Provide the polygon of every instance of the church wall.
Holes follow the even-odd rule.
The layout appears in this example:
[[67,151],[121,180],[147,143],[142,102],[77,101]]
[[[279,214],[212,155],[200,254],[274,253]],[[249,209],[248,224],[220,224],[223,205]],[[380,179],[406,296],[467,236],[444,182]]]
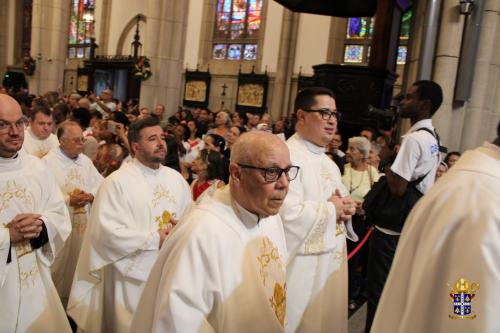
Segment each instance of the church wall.
[[308,14],[300,14],[295,61],[294,66],[294,73],[298,73],[302,67],[301,73],[309,75],[313,74],[312,65],[321,64],[326,62],[327,56],[331,18],[327,16]]
[[269,1],[267,6],[266,21],[266,26],[263,46],[260,52],[262,52],[262,60],[260,70],[262,73],[267,67],[267,71],[271,73],[276,73],[278,64],[278,59],[280,43],[280,39],[282,31],[282,24],[284,7],[274,1]]
[[201,0],[190,0],[189,3],[189,10],[187,22],[187,29],[185,45],[185,50],[184,67],[186,68],[195,69],[199,61],[198,57],[200,50],[200,44],[202,26],[203,14],[203,8]]

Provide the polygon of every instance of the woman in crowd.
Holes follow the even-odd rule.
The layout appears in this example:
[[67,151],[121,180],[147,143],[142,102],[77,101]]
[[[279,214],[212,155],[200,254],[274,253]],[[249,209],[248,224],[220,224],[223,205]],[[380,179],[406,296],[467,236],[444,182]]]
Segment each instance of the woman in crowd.
[[221,187],[225,184],[222,180],[224,170],[223,159],[221,155],[215,151],[207,149],[202,149],[197,157],[192,164],[192,170],[198,177],[191,184],[191,188],[193,200],[195,200],[208,188],[215,183],[217,183],[217,187]]
[[209,134],[215,134],[219,135],[224,138],[225,138],[231,126],[231,119],[228,113],[224,112],[225,111],[222,111],[218,112],[215,118],[215,127],[211,129],[206,133]]
[[239,137],[244,131],[244,129],[238,126],[232,126],[226,136],[226,147],[224,151],[223,152],[224,157],[229,160],[230,159],[231,149],[234,144]]
[[[342,180],[352,198],[356,203],[356,213],[352,219],[353,227],[357,235],[361,238],[365,235],[368,230],[368,225],[364,222],[365,217],[362,208],[362,204],[364,197],[371,187],[379,178],[378,170],[373,166],[368,163],[371,145],[369,141],[364,137],[353,137],[348,140],[348,148],[346,152],[346,158],[347,162]],[[363,288],[363,281],[366,270],[366,266],[367,252],[365,246],[349,261],[349,310],[355,310],[361,302],[360,298]],[[348,240],[348,248],[349,252],[353,250],[357,244]]]

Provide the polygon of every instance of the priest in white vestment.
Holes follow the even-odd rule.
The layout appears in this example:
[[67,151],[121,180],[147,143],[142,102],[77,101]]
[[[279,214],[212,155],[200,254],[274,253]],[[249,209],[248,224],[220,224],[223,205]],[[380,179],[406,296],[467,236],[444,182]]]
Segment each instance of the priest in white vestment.
[[134,155],[134,159],[106,178],[99,189],[93,204],[89,224],[85,234],[67,308],[68,313],[75,321],[81,331],[93,333],[106,332],[123,333],[129,331],[131,319],[135,311],[143,288],[164,239],[191,201],[190,187],[178,171],[160,165],[166,157],[166,146],[162,130],[155,118],[148,118],[135,122],[128,130],[129,139]]
[[279,138],[269,133],[254,132],[243,134],[232,148],[229,185],[219,189],[213,186],[203,193],[195,205],[183,218],[172,234],[166,241],[148,280],[131,327],[131,332],[163,332],[196,333],[215,332],[270,333],[283,332],[286,321],[286,277],[285,273],[286,249],[283,227],[278,212],[288,190],[289,181],[296,176],[298,168],[291,165],[287,147]]
[[[413,209],[405,223],[393,263],[376,312],[371,333],[419,333],[423,332],[442,333],[495,333],[500,332],[500,300],[498,293],[500,278],[500,122],[497,131],[499,136],[494,143],[486,143],[481,147],[465,152],[458,161],[424,196]],[[467,295],[471,298],[468,302]]]
[[287,266],[287,281],[288,285],[287,314],[288,321],[287,332],[302,332],[307,333],[326,332],[347,332],[348,308],[348,298],[346,244],[346,236],[357,242],[357,237],[351,228],[350,219],[355,210],[355,205],[341,181],[341,175],[337,166],[324,152],[326,146],[331,140],[337,129],[338,113],[332,91],[325,88],[311,87],[303,90],[296,96],[295,107],[297,120],[296,133],[287,142],[293,164],[301,167],[296,180],[290,184],[290,191],[280,212],[283,221],[289,255]]
[[49,151],[58,147],[59,146],[59,142],[56,136],[52,133],[54,124],[53,118],[50,109],[44,106],[35,106],[32,111],[29,127],[25,129],[24,140],[22,150],[29,154],[42,159]]
[[62,247],[71,230],[68,213],[60,191],[53,177],[39,159],[20,151],[23,142],[25,121],[18,103],[9,96],[0,94],[0,275],[0,332],[28,332],[32,333],[63,332],[71,332],[67,318],[50,275],[50,267],[57,253]]
[[62,192],[69,211],[72,225],[72,232],[63,249],[58,255],[52,267],[52,274],[53,280],[64,305],[67,303],[75,270],[90,212],[90,206],[103,179],[89,158],[82,153],[84,144],[83,131],[77,122],[65,121],[59,127],[57,131],[60,147],[49,152],[42,160],[55,177]]

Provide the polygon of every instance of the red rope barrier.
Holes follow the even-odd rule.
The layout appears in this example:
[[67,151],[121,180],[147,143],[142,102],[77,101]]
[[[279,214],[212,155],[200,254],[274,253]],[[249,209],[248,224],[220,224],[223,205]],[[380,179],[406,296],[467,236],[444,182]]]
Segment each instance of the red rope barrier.
[[364,237],[351,253],[349,253],[347,259],[350,260],[362,247],[366,242],[371,235],[373,231],[373,227],[371,227],[367,232]]

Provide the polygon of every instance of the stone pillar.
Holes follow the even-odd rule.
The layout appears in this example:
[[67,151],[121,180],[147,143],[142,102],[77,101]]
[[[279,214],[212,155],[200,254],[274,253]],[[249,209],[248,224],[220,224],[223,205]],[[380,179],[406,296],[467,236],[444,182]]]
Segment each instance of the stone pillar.
[[69,1],[61,0],[33,0],[33,18],[32,22],[31,55],[36,61],[36,70],[34,75],[29,78],[29,89],[31,93],[38,94],[43,94],[48,91],[62,89],[64,71],[67,49],[70,9],[69,6]]
[[288,114],[288,101],[290,97],[291,82],[293,70],[297,37],[297,33],[299,18],[299,14],[284,8],[282,23],[282,27],[279,50],[278,60],[275,79],[273,89],[273,96],[270,111],[271,116],[275,120],[283,116]]
[[8,53],[7,55],[8,47],[7,48],[8,40],[8,0],[0,0],[0,86],[2,84],[1,79],[3,79],[3,74],[5,73],[7,65],[7,61]]
[[348,20],[347,18],[337,17],[332,17],[331,20],[328,47],[326,63],[340,64],[343,63],[344,57],[344,46],[347,28]]
[[434,63],[434,67],[433,80],[440,84],[443,90],[443,104],[433,118],[433,123],[437,130],[441,138],[442,143],[451,150],[457,150],[459,145],[459,139],[461,134],[463,119],[463,110],[461,106],[453,106],[453,99],[460,54],[461,44],[464,26],[464,16],[460,14],[455,0],[444,0],[442,6],[441,27],[438,36],[438,41]]
[[498,0],[486,0],[483,20],[481,26],[481,32],[477,57],[475,65],[475,73],[471,98],[466,107],[463,128],[463,134],[461,138],[460,150],[464,150],[474,148],[482,144],[483,141],[494,139],[496,135],[495,130],[499,117],[498,110],[494,109],[497,90],[496,88],[499,83],[498,46],[495,42],[498,42],[500,25],[499,21],[500,3]]
[[153,76],[148,80],[142,82],[141,87],[140,104],[147,106],[154,107],[155,104],[160,103],[166,105],[167,116],[172,115],[180,104],[180,99],[182,87],[182,71],[185,45],[185,38],[187,27],[188,1],[165,0],[165,1],[149,0],[146,26],[148,39],[144,42],[143,51],[143,55],[148,56],[151,61]]
[[102,54],[106,55],[109,54],[113,54],[114,51],[108,50],[109,43],[110,27],[111,16],[112,0],[99,0],[98,5],[102,6],[101,15],[99,19],[100,29],[99,28],[97,43],[99,47],[96,54]]

